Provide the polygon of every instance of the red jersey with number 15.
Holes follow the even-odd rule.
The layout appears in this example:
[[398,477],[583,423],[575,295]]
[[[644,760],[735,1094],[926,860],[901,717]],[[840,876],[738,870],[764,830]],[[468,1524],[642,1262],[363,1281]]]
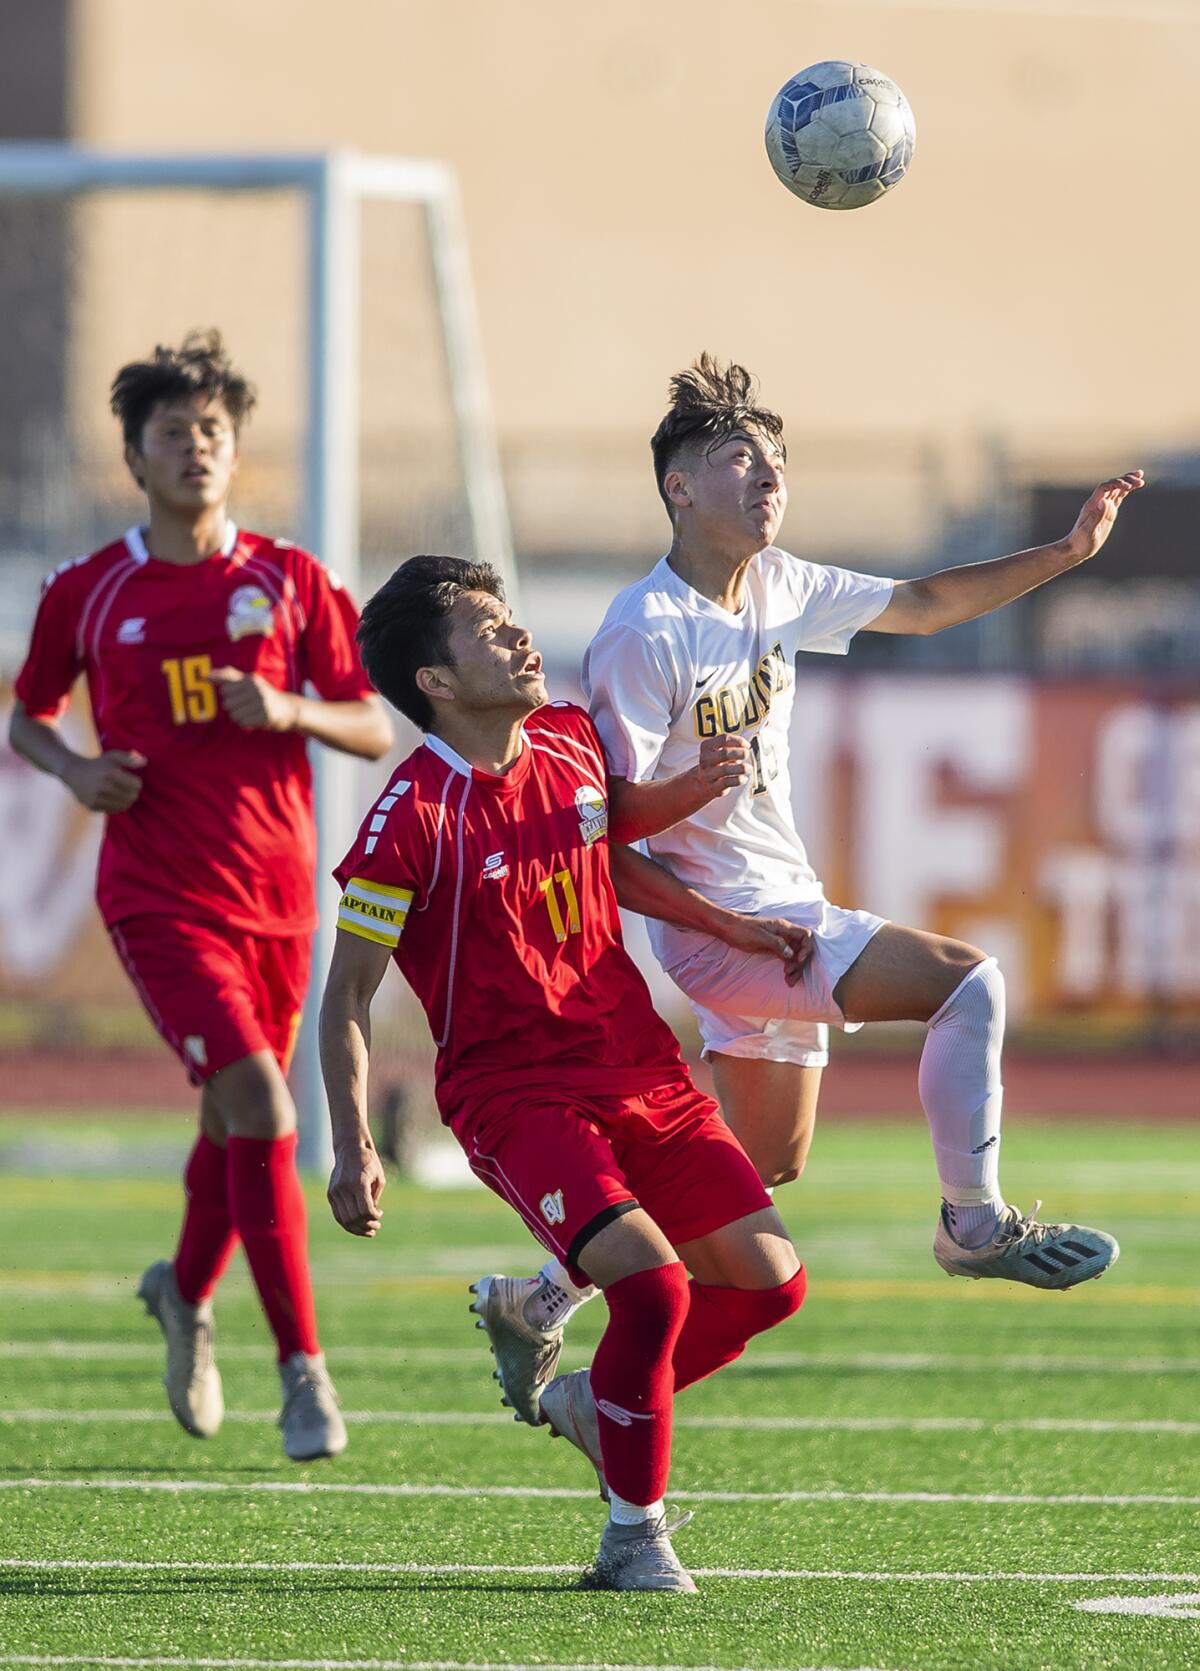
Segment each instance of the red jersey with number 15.
[[647,987],[623,945],[607,849],[606,766],[597,733],[584,711],[559,703],[539,709],[525,724],[522,752],[504,777],[472,767],[432,734],[397,770],[335,875],[343,889],[338,928],[392,948],[399,968],[423,1004],[437,1047],[437,1098],[444,1119],[519,1087],[591,1095],[639,1093],[682,1071],[676,1039],[654,1010]]
[[358,615],[350,599],[319,561],[299,548],[230,526],[221,552],[192,565],[175,565],[150,556],[139,529],[95,553],[62,566],[47,579],[16,694],[34,718],[57,718],[78,675],[86,674],[93,718],[101,749],[138,750],[147,758],[140,796],[129,810],[108,816],[98,869],[97,900],[107,923],[151,913],[212,920],[271,936],[308,933],[315,925],[312,789],[305,740],[299,734],[243,730],[227,717],[209,675],[222,665],[259,674],[278,689],[299,692],[309,680],[323,699],[354,700],[371,693],[354,641]]

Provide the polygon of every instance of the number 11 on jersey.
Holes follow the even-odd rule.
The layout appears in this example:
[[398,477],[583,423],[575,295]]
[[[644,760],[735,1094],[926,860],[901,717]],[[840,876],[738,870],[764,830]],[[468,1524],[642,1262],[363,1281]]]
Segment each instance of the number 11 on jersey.
[[[557,942],[564,943],[569,933],[579,933],[581,928],[579,904],[570,873],[566,868],[539,882],[539,887],[547,906],[552,928]],[[560,887],[566,907],[566,920],[557,895]]]

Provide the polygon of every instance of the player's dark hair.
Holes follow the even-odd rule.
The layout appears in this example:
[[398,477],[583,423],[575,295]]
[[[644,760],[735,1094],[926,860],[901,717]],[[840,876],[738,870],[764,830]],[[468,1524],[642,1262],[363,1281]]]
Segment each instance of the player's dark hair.
[[685,450],[700,449],[706,458],[738,429],[752,430],[767,439],[786,460],[782,419],[776,413],[758,404],[758,386],[751,373],[736,363],[724,365],[706,351],[691,367],[671,377],[669,388],[670,406],[650,441],[657,487],[670,515],[673,511],[664,489],[665,476]]
[[417,555],[403,563],[363,607],[357,637],[364,665],[374,687],[396,708],[423,731],[431,730],[435,716],[433,706],[416,685],[416,673],[422,666],[454,666],[449,640],[449,613],[463,592],[484,592],[504,602],[503,584],[498,573],[489,565],[441,555]]
[[145,423],[156,406],[165,401],[187,399],[198,395],[222,401],[238,434],[256,402],[256,389],[234,368],[219,331],[215,330],[190,332],[179,347],[157,345],[149,359],[127,363],[115,374],[110,393],[111,410],[121,423],[125,443],[140,449]]

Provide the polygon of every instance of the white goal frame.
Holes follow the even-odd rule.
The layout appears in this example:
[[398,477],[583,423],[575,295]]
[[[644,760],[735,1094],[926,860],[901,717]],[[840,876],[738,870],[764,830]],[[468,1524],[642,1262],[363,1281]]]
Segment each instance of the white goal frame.
[[[315,154],[125,153],[80,148],[65,143],[0,143],[0,197],[73,195],[118,190],[290,191],[304,200],[307,222],[306,393],[302,542],[338,573],[360,600],[358,443],[361,264],[360,209],[367,200],[414,204],[424,208],[474,553],[500,570],[515,606],[516,580],[507,510],[488,392],[456,175],[446,163],[336,151]],[[312,750],[317,792],[318,880],[321,920],[314,942],[313,983],[295,1055],[301,1165],[327,1172],[332,1151],[319,1066],[316,1022],[320,991],[332,952],[334,926],[329,869],[348,847],[359,820],[345,758],[320,748]]]

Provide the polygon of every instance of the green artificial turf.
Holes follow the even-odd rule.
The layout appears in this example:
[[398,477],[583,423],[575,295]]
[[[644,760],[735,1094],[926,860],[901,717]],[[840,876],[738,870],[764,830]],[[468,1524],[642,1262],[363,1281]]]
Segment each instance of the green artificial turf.
[[[26,1124],[0,1127],[0,1483],[0,1536],[0,1663],[221,1663],[928,1668],[1200,1667],[1200,1618],[1079,1611],[1078,1601],[1190,1596],[1177,1610],[1200,1612],[1200,1221],[1197,1212],[1200,1137],[1180,1127],[1015,1124],[1007,1132],[1003,1176],[1011,1200],[1108,1227],[1122,1240],[1122,1261],[1104,1280],[1063,1296],[945,1278],[929,1257],[937,1192],[921,1126],[826,1125],[804,1180],[777,1195],[810,1274],[804,1311],[678,1402],[673,1495],[696,1516],[675,1544],[688,1566],[743,1575],[701,1577],[697,1598],[612,1596],[575,1589],[604,1523],[588,1464],[565,1443],[511,1422],[500,1412],[483,1336],[472,1331],[466,1283],[486,1270],[534,1270],[541,1257],[512,1213],[482,1190],[388,1189],[383,1235],[372,1244],[344,1237],[311,1190],[312,1244],[324,1343],[351,1425],[344,1458],[300,1469],[284,1459],[273,1422],[278,1394],[270,1343],[239,1260],[218,1295],[218,1348],[230,1418],[215,1440],[191,1441],[165,1412],[158,1332],[132,1297],[141,1269],[173,1248],[181,1195],[170,1157],[188,1141],[179,1124],[97,1121],[42,1123],[40,1151]],[[571,1322],[565,1363],[585,1363],[604,1320],[598,1303]],[[410,1487],[407,1493],[274,1489],[279,1485]],[[702,1493],[759,1494],[744,1500],[706,1500]]]

